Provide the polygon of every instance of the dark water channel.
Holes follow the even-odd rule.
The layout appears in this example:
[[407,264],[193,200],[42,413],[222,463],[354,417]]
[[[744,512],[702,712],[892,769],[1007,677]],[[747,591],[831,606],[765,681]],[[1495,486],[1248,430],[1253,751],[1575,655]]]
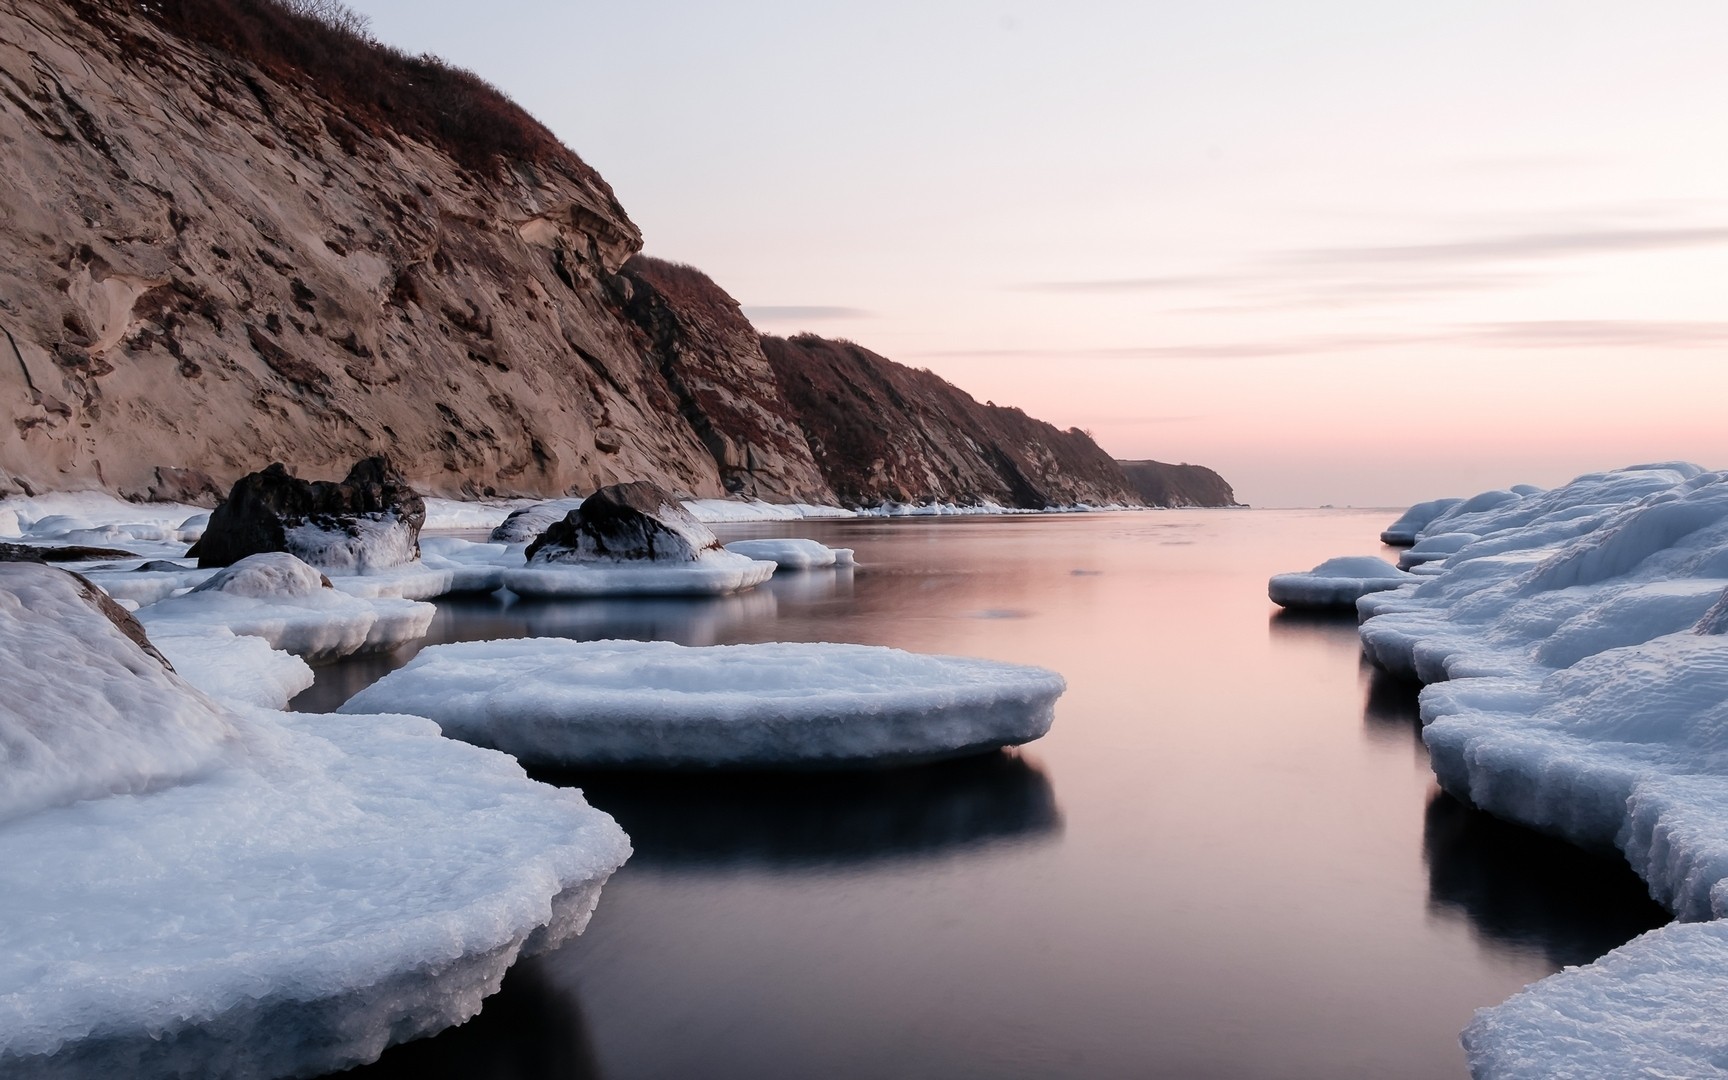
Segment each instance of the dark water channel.
[[[780,577],[756,593],[720,600],[515,603],[471,599],[442,602],[432,641],[523,635],[665,638],[691,644],[778,640],[851,641],[1043,664],[1069,679],[1051,735],[1016,752],[906,770],[820,777],[599,775],[547,778],[579,785],[630,832],[637,854],[608,884],[588,933],[557,953],[519,964],[477,1020],[434,1039],[397,1048],[353,1077],[637,1078],[1462,1077],[1457,1034],[1472,1012],[1565,965],[1585,962],[1664,919],[1627,868],[1494,821],[1437,793],[1424,762],[1412,688],[1380,680],[1360,661],[1352,621],[1275,616],[1263,590],[1267,575],[1344,553],[1372,553],[1388,512],[1197,511],[1063,517],[839,522],[729,528],[725,535],[805,535],[857,549],[861,570]],[[327,669],[298,705],[328,709],[407,655]]]

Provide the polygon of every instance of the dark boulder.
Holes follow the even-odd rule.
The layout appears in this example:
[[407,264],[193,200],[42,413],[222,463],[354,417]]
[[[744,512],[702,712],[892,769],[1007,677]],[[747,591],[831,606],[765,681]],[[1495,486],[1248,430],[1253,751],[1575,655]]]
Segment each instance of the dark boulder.
[[418,536],[425,519],[424,501],[384,457],[370,457],[357,463],[342,482],[300,480],[279,463],[241,478],[214,512],[202,538],[189,551],[201,567],[224,567],[255,553],[284,551],[320,568],[363,572],[411,562],[419,557]]
[[695,561],[706,552],[723,550],[713,532],[687,512],[673,495],[651,482],[635,481],[601,488],[586,499],[582,505],[551,526],[525,550],[530,563],[625,561],[683,563]]

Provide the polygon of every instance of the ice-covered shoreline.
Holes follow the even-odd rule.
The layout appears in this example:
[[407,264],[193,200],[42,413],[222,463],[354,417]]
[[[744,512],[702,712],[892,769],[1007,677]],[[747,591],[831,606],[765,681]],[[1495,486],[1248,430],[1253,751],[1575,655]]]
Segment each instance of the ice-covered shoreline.
[[631,851],[621,828],[573,791],[533,782],[510,757],[443,738],[430,720],[398,715],[335,718],[275,711],[306,668],[255,639],[210,632],[164,638],[165,652],[184,666],[178,674],[148,649],[138,623],[73,574],[35,563],[0,563],[0,658],[8,672],[0,709],[0,862],[0,1073],[9,1076],[279,1076],[315,1074],[372,1060],[389,1044],[436,1031],[474,1015],[517,956],[554,947],[583,929],[605,882]]
[[[9,496],[0,500],[0,539],[34,539],[89,543],[91,539],[68,540],[65,530],[39,528],[56,517],[67,519],[66,525],[101,531],[121,527],[112,537],[123,541],[167,540],[176,543],[195,541],[202,528],[184,529],[186,522],[208,518],[208,508],[172,502],[132,502],[99,490]],[[869,517],[981,516],[1135,511],[1157,508],[1082,504],[1035,509],[1015,508],[989,503],[975,505],[892,503],[860,508],[733,499],[684,499],[683,508],[706,524],[845,519]],[[531,498],[458,500],[426,496],[426,532],[490,531],[514,511],[553,500]]]
[[1728,475],[1679,462],[1589,474],[1550,491],[1519,487],[1419,505],[1383,534],[1387,542],[1409,546],[1418,579],[1358,599],[1364,652],[1382,668],[1427,683],[1420,696],[1423,738],[1442,787],[1501,817],[1593,847],[1617,849],[1679,921],[1645,934],[1586,966],[1567,969],[1478,1014],[1462,1036],[1475,1077],[1719,1076],[1728,1055],[1728,821]]

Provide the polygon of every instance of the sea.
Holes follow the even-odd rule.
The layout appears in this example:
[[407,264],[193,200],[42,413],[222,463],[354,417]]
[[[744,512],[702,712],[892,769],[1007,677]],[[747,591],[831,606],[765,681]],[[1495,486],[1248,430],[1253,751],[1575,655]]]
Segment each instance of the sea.
[[1426,765],[1414,687],[1382,676],[1361,658],[1353,618],[1283,614],[1266,599],[1266,578],[1343,554],[1395,555],[1375,539],[1397,510],[1222,510],[789,522],[717,527],[724,539],[797,535],[856,550],[858,568],[781,574],[753,592],[725,598],[562,601],[444,598],[428,639],[395,654],[327,666],[294,707],[330,710],[429,643],[514,636],[661,639],[692,645],[771,641],[851,642],[1043,665],[1068,680],[1049,735],[1025,746],[967,760],[849,773],[595,773],[540,776],[580,788],[630,833],[636,853],[606,886],[587,933],[553,953],[519,962],[477,1019],[432,1039],[397,1047],[347,1077],[767,1080],[801,1078],[1450,1078],[1468,1075],[1457,1035],[1474,1012],[1567,965],[1582,964],[1668,919],[1625,864],[1500,822],[1439,792]]

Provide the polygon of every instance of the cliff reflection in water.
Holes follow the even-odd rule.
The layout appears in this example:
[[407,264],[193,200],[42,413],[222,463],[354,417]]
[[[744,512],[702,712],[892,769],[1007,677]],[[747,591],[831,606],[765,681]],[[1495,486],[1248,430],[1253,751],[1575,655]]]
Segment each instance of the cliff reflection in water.
[[831,866],[962,852],[982,845],[1059,836],[1063,824],[1052,786],[1043,769],[1016,752],[1002,751],[983,756],[894,770],[811,774],[779,773],[627,773],[535,774],[539,779],[580,787],[591,804],[613,815],[629,835],[635,850],[628,867],[768,867]]

